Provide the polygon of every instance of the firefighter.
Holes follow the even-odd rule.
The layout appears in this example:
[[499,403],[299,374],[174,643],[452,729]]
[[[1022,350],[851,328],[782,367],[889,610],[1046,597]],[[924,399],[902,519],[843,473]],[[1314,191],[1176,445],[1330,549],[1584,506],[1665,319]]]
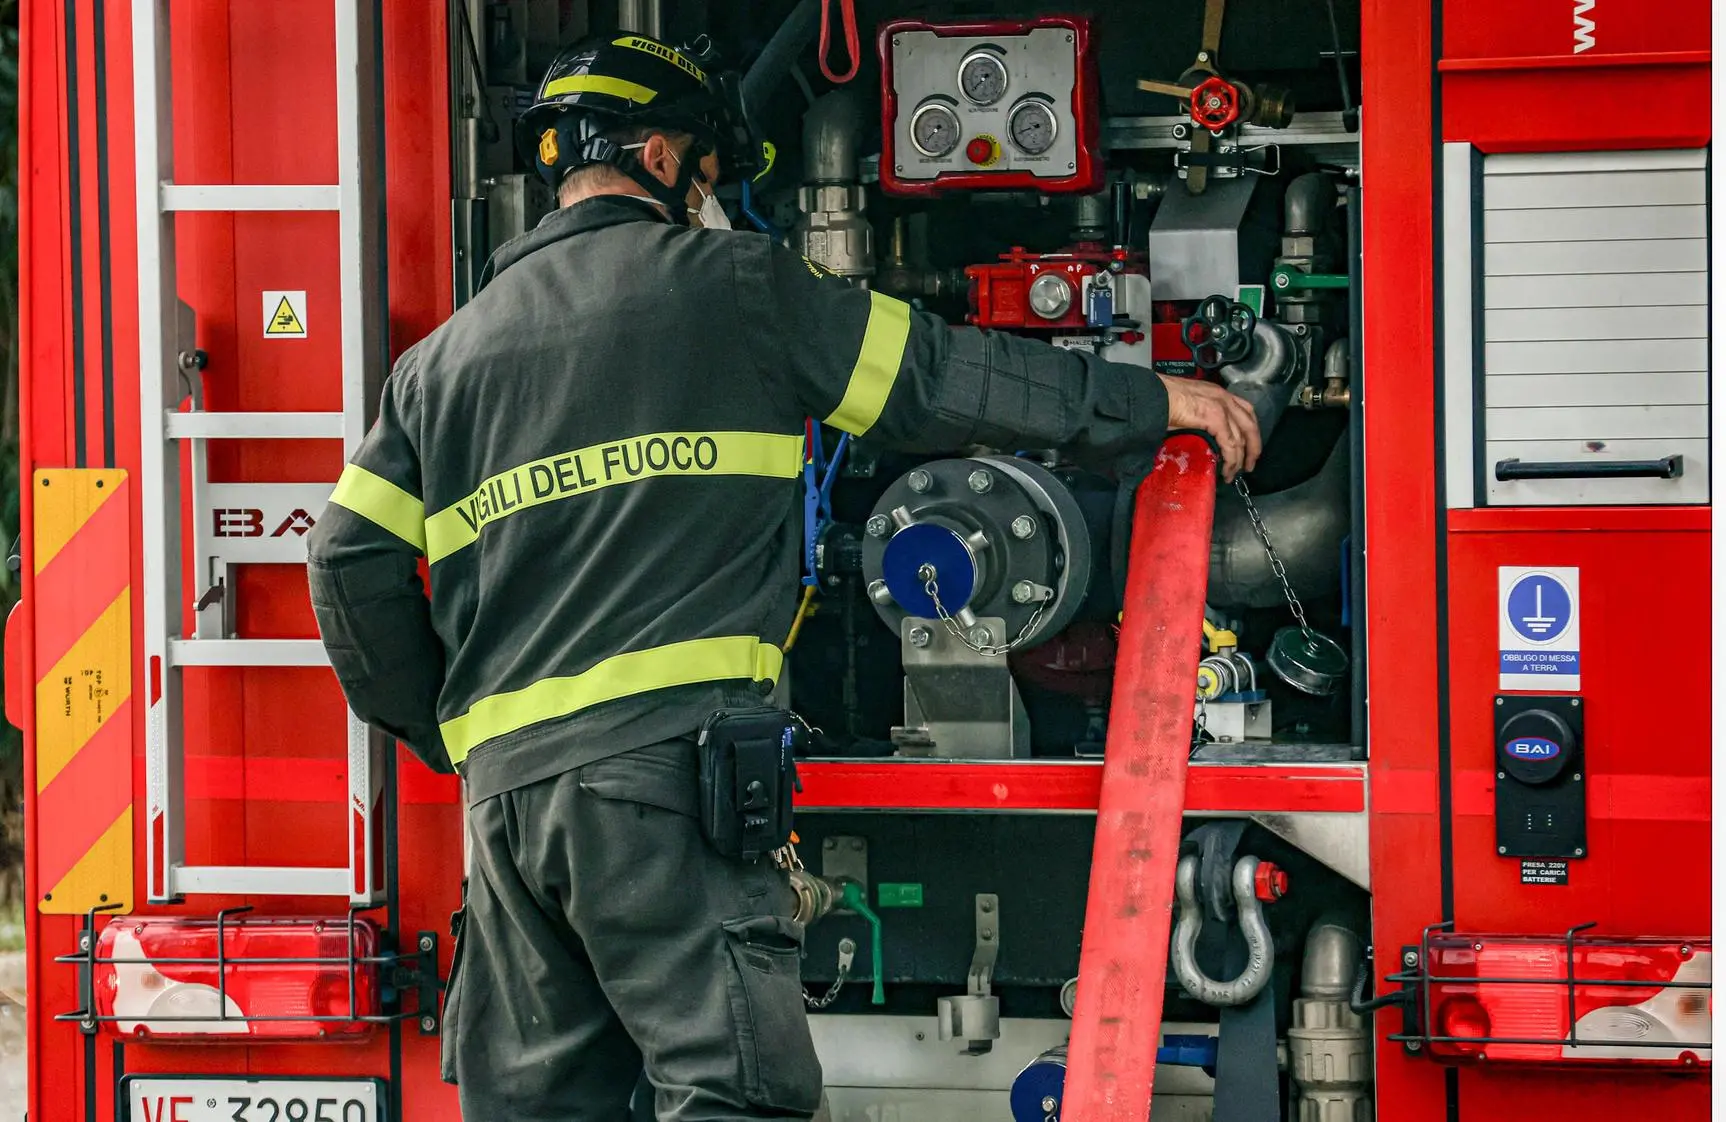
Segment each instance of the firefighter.
[[472,859],[447,994],[443,1066],[469,1120],[621,1119],[644,1065],[663,1120],[811,1117],[823,1084],[806,1019],[791,892],[776,862],[722,857],[701,817],[695,732],[718,710],[762,706],[779,673],[800,574],[800,485],[806,417],[886,448],[934,454],[969,446],[1064,449],[1093,461],[1154,449],[1172,426],[1212,434],[1229,476],[1254,464],[1260,440],[1250,407],[1221,390],[1016,337],[957,326],[836,278],[757,232],[732,231],[713,190],[723,176],[756,176],[765,154],[724,86],[682,50],[627,33],[567,47],[553,63],[520,130],[561,208],[494,254],[475,298],[399,358],[383,390],[378,420],[345,470],[309,542],[310,593],[324,644],[352,711],[439,771],[463,776]]

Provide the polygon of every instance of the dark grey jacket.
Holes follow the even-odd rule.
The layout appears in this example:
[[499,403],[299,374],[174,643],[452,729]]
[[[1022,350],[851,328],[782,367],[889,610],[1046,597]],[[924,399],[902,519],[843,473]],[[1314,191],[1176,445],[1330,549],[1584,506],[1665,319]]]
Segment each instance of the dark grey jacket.
[[[647,203],[611,195],[567,207],[497,252],[479,295],[401,357],[386,384],[378,417],[309,538],[310,591],[324,643],[352,710],[442,771],[460,764],[474,801],[616,752],[691,732],[714,707],[762,696],[777,676],[799,589],[803,436],[806,416],[894,449],[937,454],[975,443],[1004,449],[1066,448],[1101,456],[1153,446],[1166,433],[1167,391],[1150,372],[1016,337],[959,327],[833,277],[759,234],[674,227]],[[421,588],[420,559],[429,561],[430,597]]]

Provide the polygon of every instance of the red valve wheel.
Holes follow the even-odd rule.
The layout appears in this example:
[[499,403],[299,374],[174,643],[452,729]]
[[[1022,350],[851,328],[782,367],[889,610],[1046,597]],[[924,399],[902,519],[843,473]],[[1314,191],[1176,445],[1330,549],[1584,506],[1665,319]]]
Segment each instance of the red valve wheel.
[[1255,893],[1262,902],[1273,902],[1283,897],[1288,890],[1288,875],[1277,866],[1269,862],[1261,861],[1255,872]]
[[1220,130],[1234,123],[1240,114],[1240,95],[1235,86],[1224,78],[1211,76],[1194,88],[1190,96],[1191,115],[1195,122],[1210,130]]

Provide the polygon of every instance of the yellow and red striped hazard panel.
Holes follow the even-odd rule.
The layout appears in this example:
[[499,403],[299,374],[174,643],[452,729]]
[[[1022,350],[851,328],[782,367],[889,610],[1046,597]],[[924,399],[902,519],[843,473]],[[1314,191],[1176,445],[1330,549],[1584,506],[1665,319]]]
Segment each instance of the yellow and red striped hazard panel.
[[132,641],[129,482],[123,470],[53,469],[34,473],[34,592],[36,844],[34,856],[41,913],[81,913],[99,905],[130,905],[133,887],[132,744]]

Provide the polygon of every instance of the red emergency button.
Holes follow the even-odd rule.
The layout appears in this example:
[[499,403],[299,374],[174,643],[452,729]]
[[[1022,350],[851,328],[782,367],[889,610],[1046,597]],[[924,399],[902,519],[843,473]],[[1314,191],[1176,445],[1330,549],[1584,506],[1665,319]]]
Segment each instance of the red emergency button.
[[999,144],[993,137],[986,135],[979,135],[972,138],[966,146],[966,156],[973,164],[986,167],[992,165],[998,160],[1000,152]]

